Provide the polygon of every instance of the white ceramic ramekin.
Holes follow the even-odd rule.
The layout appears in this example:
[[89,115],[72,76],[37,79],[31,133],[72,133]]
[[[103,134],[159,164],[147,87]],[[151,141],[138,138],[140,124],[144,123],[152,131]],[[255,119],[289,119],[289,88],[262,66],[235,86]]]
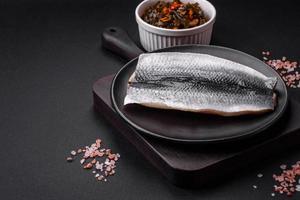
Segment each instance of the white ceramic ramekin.
[[209,21],[202,25],[196,27],[185,29],[176,29],[176,30],[157,27],[149,24],[142,20],[141,17],[145,10],[150,6],[156,3],[159,0],[145,0],[137,6],[135,11],[135,15],[138,26],[139,31],[140,41],[145,50],[152,51],[158,49],[177,45],[190,44],[209,44],[211,39],[212,31],[216,16],[216,11],[213,5],[209,2],[205,0],[180,0],[184,3],[190,2],[193,3],[197,2],[203,10],[205,15],[208,17]]

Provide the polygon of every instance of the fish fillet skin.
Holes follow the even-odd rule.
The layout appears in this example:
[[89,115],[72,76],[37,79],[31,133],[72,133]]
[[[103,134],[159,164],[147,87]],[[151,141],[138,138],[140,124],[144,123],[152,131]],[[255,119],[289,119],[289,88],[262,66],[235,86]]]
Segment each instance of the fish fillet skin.
[[248,114],[258,114],[273,110],[275,109],[276,96],[274,92],[274,88],[277,82],[277,77],[267,77],[261,73],[249,67],[229,60],[205,54],[169,52],[163,53],[140,54],[136,69],[129,79],[126,96],[124,100],[124,105],[131,104],[140,104],[145,106],[163,109],[172,109],[184,111],[207,113],[225,116],[232,116]]

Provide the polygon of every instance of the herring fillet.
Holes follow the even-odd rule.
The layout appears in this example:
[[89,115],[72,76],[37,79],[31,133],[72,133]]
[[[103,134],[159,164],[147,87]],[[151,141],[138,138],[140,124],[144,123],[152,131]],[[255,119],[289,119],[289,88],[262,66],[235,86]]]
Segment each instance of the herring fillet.
[[150,107],[165,109],[173,109],[185,111],[208,113],[226,116],[232,116],[253,113],[259,113],[274,110],[275,104],[275,96],[273,91],[277,81],[277,77],[267,77],[261,73],[251,68],[241,64],[225,59],[205,54],[190,53],[166,52],[164,53],[158,53],[144,54],[140,55],[136,69],[130,78],[128,82],[127,94],[124,100],[124,105],[135,103]]

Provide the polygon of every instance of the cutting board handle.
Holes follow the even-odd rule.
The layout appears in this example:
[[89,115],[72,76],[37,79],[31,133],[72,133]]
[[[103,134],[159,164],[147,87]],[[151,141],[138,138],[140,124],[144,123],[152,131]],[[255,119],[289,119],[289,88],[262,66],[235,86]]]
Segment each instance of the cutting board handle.
[[144,52],[138,47],[136,45],[128,35],[122,28],[118,27],[107,27],[102,34],[102,46],[107,49],[120,56],[129,61],[130,60],[140,55],[140,54]]

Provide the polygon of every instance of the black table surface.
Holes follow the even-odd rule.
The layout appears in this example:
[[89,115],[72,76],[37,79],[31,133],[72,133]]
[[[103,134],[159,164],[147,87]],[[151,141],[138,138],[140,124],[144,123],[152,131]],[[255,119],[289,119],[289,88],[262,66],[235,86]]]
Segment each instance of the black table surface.
[[[257,162],[247,168],[240,171],[225,180],[216,180],[216,185],[198,189],[182,189],[171,184],[132,147],[102,116],[94,111],[92,105],[92,85],[98,78],[117,72],[126,61],[100,48],[100,34],[107,26],[120,26],[127,30],[132,38],[138,43],[138,32],[134,17],[134,10],[139,1],[103,0],[74,1],[70,0],[45,0],[41,1],[27,0],[17,1],[1,0],[0,5],[0,145],[0,170],[0,199],[215,199],[283,199],[287,197],[278,195],[271,197],[273,185],[272,174],[280,172],[279,164],[292,164],[300,159],[300,151],[298,147],[288,148],[283,152],[277,152],[262,162]],[[275,57],[284,56],[299,61],[300,33],[300,8],[294,0],[280,1],[269,1],[211,0],[217,10],[217,19],[214,29],[212,44],[231,47],[261,58],[261,51],[270,50]],[[92,143],[97,138],[101,138],[108,147],[121,154],[116,175],[110,178],[107,183],[96,182],[91,173],[82,169],[77,161],[70,164],[65,159],[70,150]],[[300,89],[289,89],[290,97],[300,101]],[[300,199],[300,194],[296,193],[291,199]],[[263,178],[257,178],[257,173],[263,173]],[[252,186],[257,185],[257,190]]]

